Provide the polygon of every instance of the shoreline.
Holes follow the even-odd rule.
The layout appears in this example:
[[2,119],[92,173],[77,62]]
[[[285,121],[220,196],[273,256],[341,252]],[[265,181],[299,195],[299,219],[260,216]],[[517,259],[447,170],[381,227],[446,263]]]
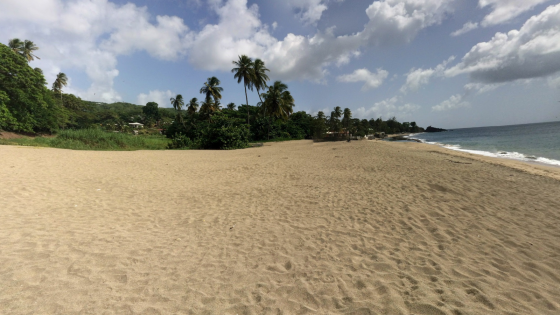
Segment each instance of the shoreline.
[[[498,153],[494,153],[489,151],[485,151],[474,149],[466,149],[459,145],[450,144],[435,142],[428,142],[422,139],[414,138],[414,136],[419,135],[424,133],[418,133],[412,134],[405,135],[406,138],[419,143],[437,146],[451,151],[467,153],[472,154],[478,156],[482,156],[492,158],[504,159],[509,160],[532,164],[560,168],[560,161],[550,158],[539,156],[532,155],[536,159],[527,158],[525,154],[517,152],[501,151]],[[525,157],[525,159],[518,158],[507,156],[507,154],[519,154]],[[544,159],[555,162],[554,163],[550,163],[539,161],[537,159]],[[501,152],[504,152],[503,156],[501,156]]]
[[530,161],[524,161],[505,157],[493,156],[487,156],[479,154],[451,149],[441,145],[429,143],[410,141],[392,142],[386,141],[387,143],[398,144],[408,144],[422,148],[422,150],[427,151],[434,150],[452,156],[467,158],[488,163],[507,167],[526,172],[534,175],[545,176],[559,180],[560,180],[560,166]]

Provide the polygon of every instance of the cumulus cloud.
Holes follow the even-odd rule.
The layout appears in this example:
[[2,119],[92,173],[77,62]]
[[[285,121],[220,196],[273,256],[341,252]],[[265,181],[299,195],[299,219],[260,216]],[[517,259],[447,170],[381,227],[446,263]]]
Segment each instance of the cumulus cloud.
[[490,26],[506,22],[512,19],[542,3],[548,2],[551,0],[479,0],[479,7],[483,8],[490,7],[492,11],[487,15],[486,15],[481,23],[482,26]]
[[365,13],[369,16],[369,21],[361,35],[372,44],[381,45],[409,43],[421,30],[433,25],[440,24],[447,14],[451,12],[453,0],[382,0],[373,2],[367,9]]
[[188,34],[188,29],[178,17],[156,16],[156,25],[150,22],[150,15],[145,7],[138,7],[130,3],[120,6],[106,0],[89,1],[85,0],[68,1],[56,0],[31,0],[22,2],[17,0],[5,0],[0,2],[0,38],[7,39],[15,37],[33,40],[40,48],[39,54],[41,58],[33,64],[43,69],[48,81],[52,82],[57,72],[70,68],[84,71],[92,82],[86,91],[75,90],[77,94],[90,100],[110,102],[121,100],[119,93],[113,89],[113,82],[119,73],[117,69],[117,56],[139,50],[144,50],[154,57],[169,60],[175,59],[185,53],[186,45],[180,43],[188,42],[185,38]]
[[424,69],[411,69],[407,75],[406,81],[405,85],[402,86],[400,90],[402,93],[406,93],[409,91],[414,91],[418,90],[421,86],[429,83],[430,79],[434,76],[443,76],[446,65],[451,62],[456,58],[452,55],[451,57],[435,67],[436,68]]
[[291,7],[299,11],[298,16],[305,24],[316,24],[316,22],[320,20],[323,12],[328,9],[327,4],[328,0],[289,0],[288,3]]
[[420,109],[420,106],[415,104],[402,102],[402,97],[398,96],[394,96],[396,97],[389,98],[376,103],[369,108],[363,107],[358,108],[355,112],[355,116],[365,119],[369,118],[378,117],[407,117],[412,113]]
[[137,100],[137,104],[144,105],[149,102],[155,102],[161,107],[171,107],[170,102],[170,98],[175,97],[175,94],[169,90],[164,91],[156,90],[152,90],[147,94],[142,93],[138,95]]
[[507,33],[497,33],[490,41],[478,43],[462,58],[461,62],[445,71],[446,76],[455,76],[461,74],[468,74],[473,82],[482,83],[494,83],[507,82],[522,79],[545,77],[560,71],[560,4],[549,7],[541,13],[528,19],[519,30],[513,30]]
[[223,6],[217,5],[215,9],[219,17],[218,23],[206,25],[201,32],[193,36],[189,58],[192,64],[202,69],[228,71],[231,67],[231,60],[237,59],[238,55],[243,54],[264,59],[277,78],[285,80],[302,79],[321,81],[328,72],[327,67],[333,64],[338,65],[345,64],[358,55],[363,47],[409,43],[421,29],[440,23],[451,9],[452,0],[384,0],[375,2],[365,11],[370,20],[361,32],[350,35],[334,36],[333,27],[312,36],[295,35],[291,33],[281,40],[277,39],[270,35],[266,26],[260,22],[257,5],[247,6],[247,0],[229,0]]
[[451,33],[450,35],[454,37],[459,36],[466,33],[478,28],[478,23],[469,21],[470,22],[465,23],[462,28]]
[[432,107],[433,112],[434,111],[443,111],[455,109],[463,107],[467,107],[471,105],[468,102],[464,101],[464,97],[459,94],[455,94],[457,95],[452,95],[449,99],[444,101],[439,104]]
[[353,73],[339,76],[337,79],[340,82],[365,82],[361,89],[363,91],[365,91],[379,87],[387,77],[389,73],[385,70],[381,69],[377,69],[377,73],[371,73],[368,69],[356,69]]
[[[165,60],[179,60],[186,56],[191,64],[200,69],[215,71],[229,71],[232,67],[231,61],[243,54],[263,59],[276,78],[284,80],[309,80],[322,82],[328,73],[328,67],[335,65],[340,66],[360,55],[360,50],[369,46],[381,46],[408,43],[423,29],[440,23],[452,9],[451,4],[455,0],[383,0],[373,2],[366,11],[369,21],[361,32],[349,35],[335,36],[332,28],[309,36],[289,34],[282,39],[277,39],[269,33],[270,27],[261,22],[256,4],[248,5],[246,0],[208,0],[209,8],[218,15],[217,24],[207,24],[198,32],[190,30],[180,18],[173,16],[152,16],[146,7],[139,7],[131,3],[118,5],[107,0],[2,0],[0,4],[0,38],[6,41],[11,38],[16,37],[34,40],[39,47],[41,60],[34,62],[34,66],[42,67],[51,83],[57,70],[72,69],[85,72],[91,81],[90,87],[85,91],[80,91],[79,96],[92,100],[111,102],[121,100],[120,94],[113,89],[113,82],[118,75],[117,62],[119,56],[144,51],[155,58]],[[302,2],[301,18],[310,22],[319,20],[328,0],[307,0]]]

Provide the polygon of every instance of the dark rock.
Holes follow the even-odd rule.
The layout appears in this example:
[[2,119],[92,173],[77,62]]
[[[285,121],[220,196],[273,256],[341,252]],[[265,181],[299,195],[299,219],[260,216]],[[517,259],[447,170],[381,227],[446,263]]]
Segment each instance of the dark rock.
[[433,126],[428,126],[425,131],[426,132],[442,132],[447,131],[446,129],[431,127]]

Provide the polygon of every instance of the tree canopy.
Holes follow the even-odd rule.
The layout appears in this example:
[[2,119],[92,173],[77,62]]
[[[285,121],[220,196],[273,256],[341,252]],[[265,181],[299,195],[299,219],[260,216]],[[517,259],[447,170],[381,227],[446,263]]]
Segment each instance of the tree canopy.
[[0,128],[8,130],[31,132],[51,132],[61,127],[65,126],[68,120],[68,113],[59,105],[54,102],[52,94],[43,84],[45,80],[42,72],[36,71],[28,65],[27,60],[23,58],[11,48],[0,43]]

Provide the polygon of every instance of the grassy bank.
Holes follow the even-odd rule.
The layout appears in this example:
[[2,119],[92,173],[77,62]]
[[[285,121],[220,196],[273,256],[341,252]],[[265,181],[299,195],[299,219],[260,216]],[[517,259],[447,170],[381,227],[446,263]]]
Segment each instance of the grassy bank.
[[129,134],[109,132],[97,129],[83,129],[81,130],[65,130],[59,131],[55,137],[26,137],[15,139],[0,139],[0,144],[34,146],[48,147],[79,150],[106,150],[115,151],[138,150],[165,150],[170,140],[160,135],[133,136]]

